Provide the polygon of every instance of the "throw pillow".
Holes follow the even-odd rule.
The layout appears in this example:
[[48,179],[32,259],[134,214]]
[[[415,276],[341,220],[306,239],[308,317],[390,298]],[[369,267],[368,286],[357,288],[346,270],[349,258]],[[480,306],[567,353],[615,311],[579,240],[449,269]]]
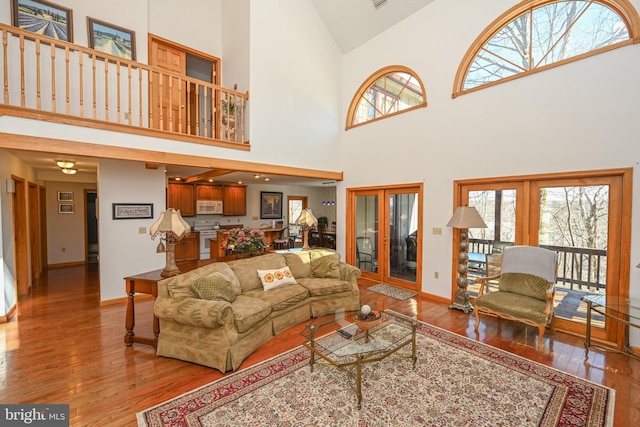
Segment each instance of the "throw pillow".
[[505,292],[510,292],[535,298],[544,301],[546,298],[546,290],[550,287],[550,283],[546,280],[537,276],[525,273],[520,273],[508,272],[502,274],[499,283],[499,290]]
[[263,287],[265,291],[271,290],[282,286],[289,285],[297,283],[295,279],[288,266],[279,269],[269,270],[257,270],[258,275],[262,283]]
[[200,299],[214,300],[222,300],[232,302],[237,298],[230,282],[220,273],[216,272],[206,276],[196,279],[190,286]]
[[339,266],[340,262],[340,255],[337,253],[329,253],[317,251],[311,252],[311,267],[314,277],[323,278],[341,278]]
[[170,283],[167,287],[168,292],[170,297],[178,299],[181,298],[185,298],[189,297],[190,298],[197,297],[196,293],[192,290],[191,286],[180,283]]

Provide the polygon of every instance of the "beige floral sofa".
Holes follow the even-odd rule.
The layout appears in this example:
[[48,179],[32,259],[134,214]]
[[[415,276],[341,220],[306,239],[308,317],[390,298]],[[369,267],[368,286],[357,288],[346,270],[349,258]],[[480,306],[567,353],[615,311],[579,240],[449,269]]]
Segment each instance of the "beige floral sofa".
[[153,311],[160,321],[157,355],[179,359],[215,368],[223,372],[237,369],[244,359],[275,335],[310,318],[332,313],[341,308],[359,310],[360,302],[357,280],[360,276],[360,269],[340,261],[340,255],[334,250],[315,249],[307,251],[269,254],[226,262],[216,262],[177,276],[165,279],[158,283],[158,294]]

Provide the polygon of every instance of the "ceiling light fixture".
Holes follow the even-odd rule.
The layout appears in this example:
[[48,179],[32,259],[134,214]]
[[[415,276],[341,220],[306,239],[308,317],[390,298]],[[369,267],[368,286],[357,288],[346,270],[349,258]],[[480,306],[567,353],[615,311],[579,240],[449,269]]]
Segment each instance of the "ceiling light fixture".
[[260,177],[261,176],[257,174],[255,175],[254,176],[255,179],[259,179]]
[[67,160],[56,160],[56,163],[58,167],[65,169],[73,168],[75,164],[75,162]]
[[265,178],[265,181],[270,181],[270,178]]
[[77,169],[69,168],[62,168],[61,171],[65,174],[69,175],[73,175],[77,173]]

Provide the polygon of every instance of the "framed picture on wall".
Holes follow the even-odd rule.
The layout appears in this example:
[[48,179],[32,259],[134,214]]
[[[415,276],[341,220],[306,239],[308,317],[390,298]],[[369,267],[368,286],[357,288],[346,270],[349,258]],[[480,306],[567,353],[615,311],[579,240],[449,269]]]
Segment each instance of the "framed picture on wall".
[[89,48],[111,55],[125,59],[132,60],[136,60],[135,32],[127,29],[92,18],[87,17],[88,27],[88,32]]
[[149,219],[153,218],[153,203],[112,203],[113,215],[113,219]]
[[282,219],[282,203],[283,193],[279,192],[261,192],[260,217],[262,219]]
[[67,42],[73,42],[72,10],[43,0],[12,0],[12,25],[21,29]]
[[58,213],[61,214],[72,214],[75,212],[74,205],[75,204],[61,203],[58,206]]
[[60,202],[68,202],[73,201],[73,192],[58,192],[57,195],[57,200]]

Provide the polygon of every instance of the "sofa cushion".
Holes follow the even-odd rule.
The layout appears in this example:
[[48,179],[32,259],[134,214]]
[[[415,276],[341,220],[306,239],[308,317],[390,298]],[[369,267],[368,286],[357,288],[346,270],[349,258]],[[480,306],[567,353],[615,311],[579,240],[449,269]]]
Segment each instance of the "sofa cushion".
[[190,286],[200,299],[214,300],[222,300],[230,302],[234,302],[237,296],[234,291],[231,284],[224,275],[218,272],[213,273],[197,279]]
[[283,255],[276,253],[269,254],[231,261],[228,263],[239,280],[243,292],[258,288],[262,289],[262,284],[258,276],[257,271],[259,269],[273,269],[285,267],[286,263]]
[[300,278],[302,279],[297,279],[298,283],[308,289],[311,296],[323,296],[353,291],[353,286],[349,281],[339,280],[332,278]]
[[499,285],[499,290],[503,292],[510,292],[535,298],[544,301],[546,300],[546,291],[551,286],[547,280],[537,276],[525,273],[517,273],[512,272],[508,273],[503,273],[500,278]]
[[280,287],[288,285],[296,284],[296,280],[292,274],[288,266],[286,266],[280,269],[264,270],[257,270],[257,273],[262,283],[264,291],[268,291]]
[[311,260],[310,255],[311,251],[295,251],[297,252],[283,253],[286,262],[295,278],[313,277],[313,273],[311,269]]
[[339,266],[340,262],[340,256],[338,253],[327,251],[311,251],[311,267],[314,277],[327,278],[340,278],[340,270]]
[[257,289],[250,291],[245,295],[257,298],[270,304],[273,313],[275,312],[286,309],[297,304],[302,301],[305,301],[309,296],[309,291],[304,287],[298,284],[294,284],[274,289],[269,291],[265,291]]
[[272,309],[269,303],[258,298],[254,298],[246,295],[239,295],[231,305],[233,310],[234,318],[234,322],[239,333],[244,333],[265,319],[268,318],[271,313]]
[[546,303],[536,298],[510,292],[497,291],[479,296],[475,301],[475,305],[477,309],[484,307],[496,313],[503,313],[519,319],[526,319],[539,324],[545,324],[548,320],[544,312],[546,307]]

